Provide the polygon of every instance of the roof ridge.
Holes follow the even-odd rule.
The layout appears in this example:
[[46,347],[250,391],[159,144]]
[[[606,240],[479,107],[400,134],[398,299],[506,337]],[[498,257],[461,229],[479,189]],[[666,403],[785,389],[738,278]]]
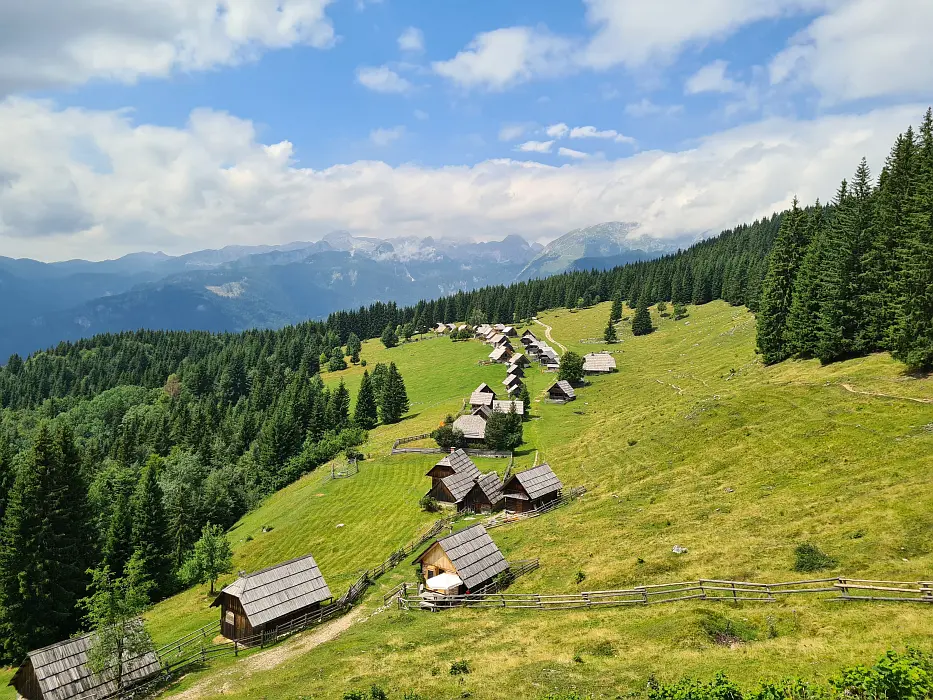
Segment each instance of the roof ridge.
[[[246,582],[250,578],[254,577],[272,570],[290,564],[309,558],[311,558],[316,567],[317,565],[312,553],[308,553],[308,554],[275,564],[256,571],[241,575],[238,579]],[[244,587],[241,593],[245,593],[248,589]]]

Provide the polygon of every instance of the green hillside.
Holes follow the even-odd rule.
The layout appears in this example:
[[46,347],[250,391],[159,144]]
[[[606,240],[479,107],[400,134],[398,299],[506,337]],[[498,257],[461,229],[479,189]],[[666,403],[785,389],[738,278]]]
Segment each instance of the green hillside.
[[[763,367],[754,352],[754,319],[747,311],[718,302],[691,308],[689,318],[676,322],[653,315],[660,328],[648,337],[633,338],[623,323],[617,374],[593,379],[572,405],[534,404],[518,466],[530,466],[537,448],[567,485],[585,485],[589,492],[577,503],[543,517],[495,530],[492,535],[509,559],[540,557],[542,568],[513,585],[515,591],[559,592],[601,589],[708,577],[769,581],[794,580],[793,548],[810,541],[839,560],[830,575],[907,580],[929,579],[933,564],[933,496],[928,487],[933,460],[933,404],[909,400],[933,397],[932,380],[910,377],[885,354],[822,367],[815,360]],[[930,644],[930,609],[913,605],[843,604],[801,597],[770,605],[727,606],[691,602],[641,609],[560,612],[457,610],[436,614],[390,610],[356,622],[336,640],[311,648],[307,633],[247,662],[224,662],[183,679],[184,697],[211,697],[222,684],[224,697],[341,697],[346,690],[379,684],[396,697],[413,688],[424,697],[537,697],[552,689],[574,689],[608,697],[640,689],[651,672],[665,679],[724,670],[741,683],[789,674],[819,677],[846,663],[870,661],[886,648]],[[363,350],[370,363],[393,359],[407,378],[413,414],[398,425],[376,428],[364,450],[370,455],[358,476],[325,484],[323,469],[276,494],[233,528],[237,568],[252,569],[312,551],[335,592],[427,526],[433,516],[418,512],[417,499],[427,490],[430,456],[388,457],[391,440],[431,429],[482,380],[499,387],[504,369],[476,364],[488,351],[480,343],[431,339],[388,350],[370,341]],[[190,591],[156,606],[148,617],[157,641],[166,641],[215,618],[206,591]],[[577,312],[559,311],[540,316],[560,343],[583,353],[602,347],[580,341],[601,336],[609,304]],[[389,585],[414,578],[412,568],[402,563],[362,604],[375,611]],[[709,633],[729,623],[750,640],[730,647],[716,644]],[[531,370],[527,382],[535,399],[554,377]],[[464,678],[448,675],[449,663],[462,657],[474,671]],[[361,368],[326,377],[335,382],[342,373],[353,393]],[[671,553],[676,544],[689,548],[685,555]]]

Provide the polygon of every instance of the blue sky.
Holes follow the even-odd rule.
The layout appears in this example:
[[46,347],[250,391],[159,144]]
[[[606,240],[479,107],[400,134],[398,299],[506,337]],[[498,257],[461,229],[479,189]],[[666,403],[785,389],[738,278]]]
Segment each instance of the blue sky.
[[0,155],[0,253],[49,259],[77,255],[99,259],[137,250],[183,251],[225,245],[314,239],[337,227],[380,236],[421,235],[493,238],[515,233],[544,241],[571,228],[613,219],[641,222],[643,234],[665,237],[708,234],[783,207],[793,195],[827,198],[863,154],[879,164],[897,133],[918,120],[933,97],[933,52],[923,30],[933,23],[933,3],[924,0],[661,0],[608,0],[425,2],[406,0],[92,0],[36,0],[26,7],[0,7]]

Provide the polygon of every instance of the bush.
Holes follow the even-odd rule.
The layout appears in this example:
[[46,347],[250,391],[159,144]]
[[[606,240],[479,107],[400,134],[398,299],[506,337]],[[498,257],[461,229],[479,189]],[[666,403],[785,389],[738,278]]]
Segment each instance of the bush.
[[423,512],[435,513],[441,511],[441,507],[437,500],[432,497],[428,494],[426,494],[419,500],[419,505]]
[[435,440],[439,447],[446,450],[453,448],[458,448],[464,446],[464,437],[463,432],[447,423],[441,426],[431,433],[431,437]]
[[687,309],[685,305],[681,304],[674,304],[674,320],[679,320],[687,317],[688,315]]
[[452,675],[462,675],[469,674],[471,670],[467,661],[465,660],[457,660],[451,664],[449,673]]
[[703,611],[699,626],[711,640],[717,644],[729,646],[735,643],[756,641],[758,637],[758,630],[753,626],[745,622],[733,620],[717,612]]
[[586,574],[582,571],[577,571],[574,578],[576,584],[579,584],[583,582],[586,578]]
[[837,563],[836,559],[826,554],[813,544],[804,543],[798,545],[795,549],[795,557],[794,570],[798,572],[815,572],[834,567]]

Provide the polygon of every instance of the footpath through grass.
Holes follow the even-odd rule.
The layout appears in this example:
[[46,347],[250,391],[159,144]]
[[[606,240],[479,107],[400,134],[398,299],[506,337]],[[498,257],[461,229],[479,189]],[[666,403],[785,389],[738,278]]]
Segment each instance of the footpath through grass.
[[[706,578],[782,581],[802,577],[792,571],[794,546],[811,541],[839,561],[826,575],[913,580],[933,578],[933,456],[933,405],[856,393],[852,389],[903,397],[933,397],[933,380],[910,378],[885,354],[824,367],[815,362],[791,362],[766,369],[754,355],[754,319],[746,310],[715,303],[690,309],[690,317],[676,322],[653,315],[660,328],[648,337],[633,338],[624,323],[615,351],[619,372],[591,380],[571,405],[552,405],[539,400],[554,377],[533,368],[526,374],[534,402],[519,466],[530,466],[536,448],[568,486],[585,485],[589,491],[580,501],[540,518],[494,530],[492,535],[509,559],[540,557],[541,569],[515,583],[514,591],[567,592]],[[553,689],[573,689],[605,698],[640,690],[651,672],[666,680],[724,670],[743,685],[788,674],[819,677],[849,663],[873,661],[884,649],[912,644],[930,648],[933,608],[903,604],[843,604],[796,596],[772,605],[689,602],[646,608],[564,612],[457,610],[436,614],[388,610],[354,626],[337,639],[274,667],[227,680],[224,698],[340,698],[349,689],[381,685],[394,698],[411,689],[425,697],[536,698]],[[479,343],[432,339],[388,350],[373,342],[364,345],[367,362],[395,360],[406,378],[414,415],[398,425],[378,428],[364,450],[371,455],[356,477],[321,485],[321,471],[276,494],[233,529],[237,567],[250,570],[312,551],[335,593],[435,518],[418,511],[417,501],[430,485],[423,475],[434,459],[430,456],[387,457],[394,438],[429,431],[482,380],[499,389],[505,368],[477,365],[489,350]],[[148,619],[155,635],[165,641],[215,618],[204,591],[191,591],[155,607]],[[542,315],[557,341],[582,354],[605,346],[580,341],[600,337],[610,308],[604,304],[574,314],[566,310]],[[380,590],[414,575],[404,563],[382,580]],[[355,367],[325,380],[343,376],[354,395],[362,370]],[[451,677],[450,663],[466,659],[472,673]],[[378,591],[363,604],[374,610],[382,600]],[[673,554],[674,544],[688,548],[687,554]]]

